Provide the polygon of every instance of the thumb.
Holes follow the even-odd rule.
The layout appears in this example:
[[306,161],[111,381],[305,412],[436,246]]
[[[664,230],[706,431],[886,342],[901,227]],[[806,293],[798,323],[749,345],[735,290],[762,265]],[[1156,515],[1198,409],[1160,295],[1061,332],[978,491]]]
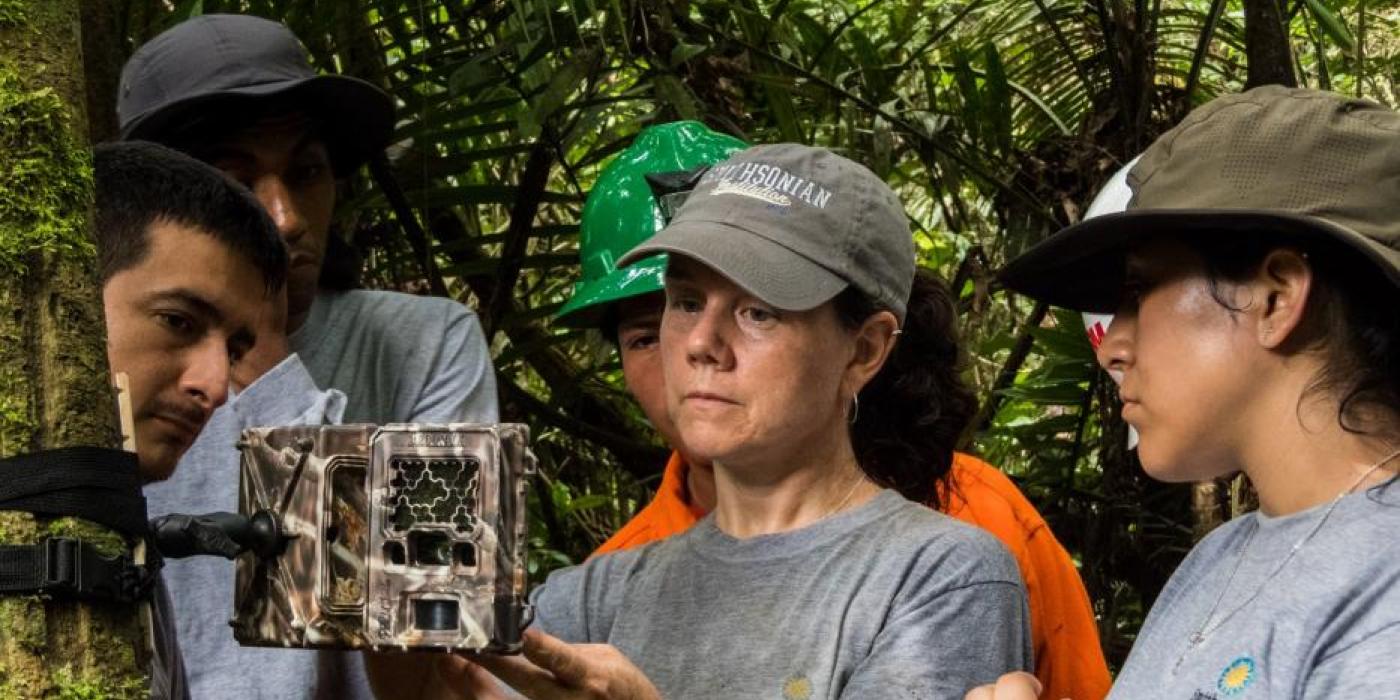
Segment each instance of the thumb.
[[587,674],[587,665],[571,645],[536,629],[530,629],[525,632],[522,651],[525,657],[537,666],[552,673],[561,684],[571,687],[577,687],[582,684]]
[[1043,688],[1037,678],[1031,674],[1022,671],[1004,675],[998,679],[995,688],[996,700],[1037,700]]
[[436,678],[430,679],[429,692],[425,693],[425,697],[434,697],[440,700],[502,700],[499,683],[491,673],[471,660],[455,654],[442,657],[435,666]]

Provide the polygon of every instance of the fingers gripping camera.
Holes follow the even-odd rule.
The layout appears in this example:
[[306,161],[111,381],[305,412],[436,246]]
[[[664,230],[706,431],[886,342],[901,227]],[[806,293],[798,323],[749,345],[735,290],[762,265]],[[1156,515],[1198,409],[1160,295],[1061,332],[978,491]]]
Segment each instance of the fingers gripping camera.
[[528,427],[517,424],[391,424],[257,428],[245,431],[241,443],[240,513],[251,518],[275,516],[282,545],[267,556],[246,552],[237,559],[233,626],[236,639],[244,645],[300,647],[517,651],[529,612],[525,599],[525,480],[536,468],[528,446]]

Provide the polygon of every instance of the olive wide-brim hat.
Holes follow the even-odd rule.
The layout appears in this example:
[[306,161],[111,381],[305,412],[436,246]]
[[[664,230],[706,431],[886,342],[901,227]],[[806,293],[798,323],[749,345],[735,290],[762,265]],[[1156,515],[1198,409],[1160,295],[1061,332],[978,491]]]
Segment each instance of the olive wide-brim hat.
[[1011,262],[999,276],[1007,288],[1064,308],[1109,314],[1117,308],[1124,280],[1124,256],[1130,247],[1158,234],[1232,236],[1246,233],[1276,235],[1282,240],[1334,245],[1375,266],[1394,285],[1400,288],[1400,114],[1374,102],[1321,91],[1267,86],[1213,100],[1194,111],[1150,146],[1127,177],[1133,196],[1125,212],[1086,220],[1059,232]]
[[195,130],[204,122],[218,123],[220,119],[273,102],[301,111],[318,122],[318,130],[338,170],[356,167],[384,149],[391,137],[395,121],[393,99],[374,85],[352,77],[315,72],[302,45],[285,25],[255,16],[210,14],[183,21],[140,46],[123,68],[118,93],[117,109],[121,139],[167,142],[174,133]]

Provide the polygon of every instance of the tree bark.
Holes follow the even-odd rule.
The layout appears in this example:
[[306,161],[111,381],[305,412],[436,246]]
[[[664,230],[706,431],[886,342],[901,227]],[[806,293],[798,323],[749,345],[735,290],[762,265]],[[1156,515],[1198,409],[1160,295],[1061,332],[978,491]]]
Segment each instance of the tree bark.
[[[13,0],[0,7],[0,239],[0,456],[77,445],[117,446],[119,438],[107,363],[100,291],[95,278],[95,253],[87,223],[91,188],[85,106],[87,95],[80,53],[80,0]],[[0,597],[0,698],[135,698],[149,696],[147,633],[136,606],[80,603],[37,596]],[[79,537],[110,553],[128,549],[123,537],[85,521],[0,511],[0,544],[27,544],[51,535]]]
[[1244,4],[1247,71],[1246,89],[1272,84],[1296,87],[1297,82],[1288,34],[1288,28],[1278,0],[1245,0]]

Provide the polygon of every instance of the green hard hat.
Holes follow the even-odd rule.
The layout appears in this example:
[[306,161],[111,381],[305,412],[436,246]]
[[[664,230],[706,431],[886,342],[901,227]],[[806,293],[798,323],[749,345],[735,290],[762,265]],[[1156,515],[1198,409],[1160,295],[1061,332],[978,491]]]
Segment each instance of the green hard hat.
[[618,270],[616,262],[622,255],[660,230],[665,222],[646,175],[684,171],[717,163],[748,146],[741,140],[713,131],[696,121],[680,121],[650,127],[640,132],[632,144],[611,162],[598,179],[583,208],[579,243],[581,279],[575,283],[572,296],[556,315],[555,321],[569,327],[594,327],[600,324],[609,305],[624,299],[662,290],[666,256],[655,256]]

